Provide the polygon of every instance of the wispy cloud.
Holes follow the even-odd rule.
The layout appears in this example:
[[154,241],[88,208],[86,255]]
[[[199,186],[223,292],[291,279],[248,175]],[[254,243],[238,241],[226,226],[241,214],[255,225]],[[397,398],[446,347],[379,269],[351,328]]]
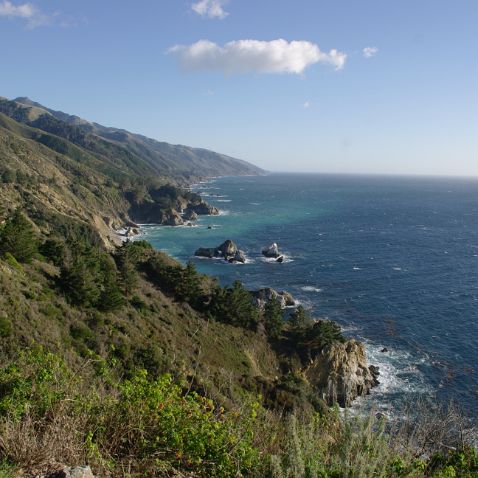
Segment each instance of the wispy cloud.
[[309,109],[311,105],[312,104],[308,101],[305,101],[303,104],[303,108],[305,109]]
[[201,40],[189,46],[177,45],[167,51],[177,56],[181,65],[185,70],[194,71],[218,71],[227,74],[241,74],[253,72],[269,74],[280,74],[284,73],[301,74],[310,66],[319,63],[331,64],[337,71],[343,68],[347,58],[346,54],[333,49],[326,53],[321,51],[318,45],[307,41],[288,41],[281,39],[270,41],[248,40],[229,41],[223,47],[207,40]]
[[193,11],[200,15],[204,17],[224,19],[228,14],[223,8],[226,3],[228,3],[228,0],[200,0],[194,3],[193,3],[191,7]]
[[370,58],[374,56],[378,53],[379,49],[376,47],[364,47],[362,51],[364,57],[366,58]]
[[52,21],[52,17],[41,12],[36,6],[31,3],[15,4],[8,0],[0,1],[0,17],[7,18],[19,18],[27,21],[27,28],[33,28],[50,24]]

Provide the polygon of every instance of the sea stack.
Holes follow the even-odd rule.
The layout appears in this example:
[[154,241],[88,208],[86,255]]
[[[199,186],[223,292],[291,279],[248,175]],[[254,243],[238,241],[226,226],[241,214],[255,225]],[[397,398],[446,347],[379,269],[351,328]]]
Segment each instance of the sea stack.
[[272,243],[271,245],[262,249],[262,253],[265,257],[272,258],[279,258],[281,255],[279,251],[277,243]]

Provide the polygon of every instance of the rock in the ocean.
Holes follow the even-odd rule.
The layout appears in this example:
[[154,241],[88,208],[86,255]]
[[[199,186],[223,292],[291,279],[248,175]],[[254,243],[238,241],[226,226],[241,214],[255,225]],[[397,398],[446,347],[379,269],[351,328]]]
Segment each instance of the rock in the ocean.
[[230,262],[239,262],[244,263],[246,260],[244,253],[240,250],[234,242],[230,240],[227,240],[219,246],[215,248],[200,248],[195,251],[195,256],[201,257],[214,258],[223,258]]
[[295,300],[291,294],[285,291],[278,292],[274,289],[270,288],[265,288],[255,291],[251,291],[253,298],[253,303],[262,309],[265,307],[266,303],[273,299],[277,299],[280,303],[281,307],[284,308],[290,306],[295,306],[296,304]]
[[277,258],[281,256],[280,252],[279,251],[277,243],[272,243],[271,245],[262,249],[262,254],[266,257],[273,258]]
[[349,340],[344,343],[334,342],[320,352],[303,371],[304,375],[320,396],[324,400],[330,405],[337,403],[342,407],[350,406],[354,399],[360,396],[368,394],[372,388],[378,384],[378,367],[368,366],[366,357],[364,344],[354,340]]
[[195,204],[190,204],[187,208],[193,211],[198,215],[217,215],[219,214],[219,210],[215,207],[203,201],[199,203]]
[[216,249],[214,248],[200,248],[195,251],[195,256],[201,257],[212,258],[216,257]]
[[183,220],[189,221],[193,221],[197,220],[198,216],[197,213],[193,210],[189,208],[187,208],[183,216]]

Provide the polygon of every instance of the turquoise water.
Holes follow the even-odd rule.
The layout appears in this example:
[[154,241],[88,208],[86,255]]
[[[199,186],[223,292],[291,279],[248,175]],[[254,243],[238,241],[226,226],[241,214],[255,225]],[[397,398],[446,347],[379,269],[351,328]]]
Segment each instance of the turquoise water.
[[[380,366],[382,384],[365,400],[392,413],[403,402],[419,395],[445,402],[453,398],[478,417],[478,181],[460,179],[274,174],[262,177],[218,178],[194,187],[207,200],[221,209],[222,215],[215,217],[202,217],[195,227],[148,226],[143,228],[147,239],[157,248],[165,251],[183,262],[193,260],[201,272],[217,276],[224,285],[239,278],[250,289],[268,286],[289,291],[317,316],[326,316],[339,322],[347,334],[365,340],[370,362]],[[232,265],[221,261],[193,258],[195,248],[217,246],[226,239],[233,239],[246,253],[248,260],[244,265]],[[261,247],[277,241],[286,258],[283,264],[269,262],[260,255]],[[385,347],[390,351],[380,352]]]

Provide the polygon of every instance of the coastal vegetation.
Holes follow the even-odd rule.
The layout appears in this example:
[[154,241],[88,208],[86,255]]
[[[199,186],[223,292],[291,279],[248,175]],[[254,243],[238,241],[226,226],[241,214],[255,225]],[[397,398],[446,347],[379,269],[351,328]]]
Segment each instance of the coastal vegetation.
[[460,423],[449,414],[425,421],[425,412],[403,426],[374,415],[364,419],[345,415],[338,408],[370,390],[377,378],[367,365],[363,345],[344,336],[336,322],[314,318],[300,305],[287,319],[279,299],[273,295],[259,304],[240,281],[222,287],[215,279],[198,273],[192,262],[183,266],[145,241],[119,241],[115,230],[133,226],[134,214],[160,215],[177,207],[192,205],[208,213],[208,205],[184,188],[186,179],[194,177],[193,169],[176,169],[172,175],[163,163],[164,175],[158,173],[154,162],[124,131],[104,129],[34,105],[3,101],[0,117],[0,195],[2,202],[0,217],[0,477],[52,476],[62,465],[89,464],[97,477],[259,477],[282,478],[401,477],[472,477],[478,474],[477,451],[467,443]]

